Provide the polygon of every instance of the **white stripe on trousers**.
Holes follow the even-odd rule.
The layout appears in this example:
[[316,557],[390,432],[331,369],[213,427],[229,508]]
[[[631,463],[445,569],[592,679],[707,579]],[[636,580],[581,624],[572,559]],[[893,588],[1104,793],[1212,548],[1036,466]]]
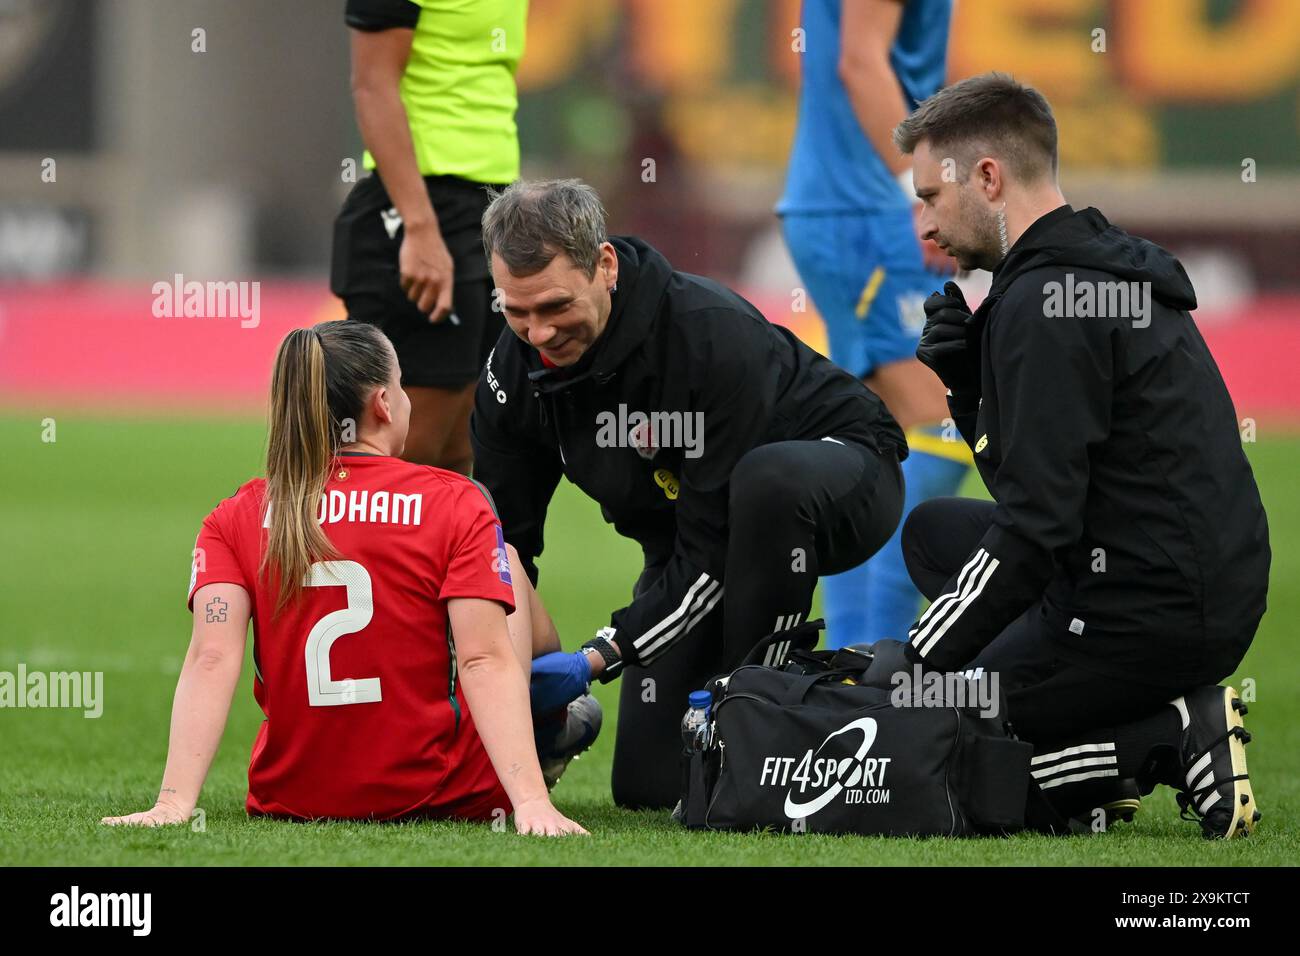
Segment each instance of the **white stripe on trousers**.
[[[791,641],[777,641],[768,647],[764,656],[764,665],[769,666],[776,666],[784,659],[789,650]],[[799,625],[802,619],[802,612],[790,615],[781,615],[777,620],[773,631],[778,632],[791,630]]]
[[1112,741],[1107,743],[1095,743],[1079,745],[1053,752],[1034,756],[1031,760],[1031,766],[1038,765],[1065,759],[1079,754],[1113,752],[1116,746]]
[[1084,767],[1095,766],[1117,766],[1117,758],[1113,755],[1094,757],[1082,758],[1054,766],[1031,771],[1031,775],[1038,781],[1055,776],[1069,770],[1076,770]]
[[1085,772],[1054,778],[1046,782],[1039,783],[1040,789],[1044,790],[1065,784],[1077,782],[1088,779],[1111,777],[1118,777],[1118,769],[1113,767],[1108,769]]

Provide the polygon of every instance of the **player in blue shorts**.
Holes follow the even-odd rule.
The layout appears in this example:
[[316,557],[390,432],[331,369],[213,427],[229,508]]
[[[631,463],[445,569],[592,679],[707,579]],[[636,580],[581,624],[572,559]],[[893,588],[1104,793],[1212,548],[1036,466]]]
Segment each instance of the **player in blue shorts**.
[[[955,262],[931,241],[919,242],[914,223],[910,159],[900,154],[891,141],[893,127],[943,85],[952,0],[803,0],[802,25],[805,34],[799,114],[784,194],[777,206],[789,250],[806,289],[826,324],[832,360],[863,379],[883,400],[906,433],[912,453],[903,464],[906,486],[904,515],[926,498],[954,494],[971,462],[969,451],[953,429],[940,424],[949,416],[943,384],[914,357],[924,320],[923,302],[955,269]],[[904,638],[918,611],[919,597],[906,572],[897,531],[889,543],[863,566],[824,579],[824,608],[831,646]]]

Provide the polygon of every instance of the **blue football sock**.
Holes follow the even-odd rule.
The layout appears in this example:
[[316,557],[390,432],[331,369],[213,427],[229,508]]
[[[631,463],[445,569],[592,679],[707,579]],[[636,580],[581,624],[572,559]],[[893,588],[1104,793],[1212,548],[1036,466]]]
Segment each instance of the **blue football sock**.
[[[904,509],[898,528],[883,548],[863,565],[842,574],[825,577],[822,582],[825,619],[827,623],[827,646],[834,648],[857,643],[872,643],[881,639],[906,640],[907,630],[915,620],[921,599],[906,570],[901,551],[902,524],[913,507],[928,498],[955,494],[969,467],[966,463],[935,455],[914,448],[902,465],[905,482]],[[927,434],[938,435],[938,429],[924,429]]]

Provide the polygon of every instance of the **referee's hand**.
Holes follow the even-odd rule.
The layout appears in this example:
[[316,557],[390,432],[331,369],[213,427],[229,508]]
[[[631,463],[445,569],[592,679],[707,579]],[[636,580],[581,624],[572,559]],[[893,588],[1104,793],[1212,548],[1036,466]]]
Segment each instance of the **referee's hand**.
[[428,315],[431,323],[440,323],[451,314],[454,277],[454,263],[435,221],[426,226],[404,227],[404,234],[399,253],[399,280],[401,289],[420,311]]
[[947,281],[943,293],[935,292],[924,302],[924,309],[927,317],[916,353],[917,358],[934,372],[954,394],[978,392],[980,387],[979,348],[972,325],[972,314],[960,289],[954,281]]

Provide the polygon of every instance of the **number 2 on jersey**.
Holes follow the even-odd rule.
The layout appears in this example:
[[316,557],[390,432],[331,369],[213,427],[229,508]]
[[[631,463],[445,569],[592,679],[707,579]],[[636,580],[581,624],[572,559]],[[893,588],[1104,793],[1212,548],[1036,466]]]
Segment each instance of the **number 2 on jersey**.
[[374,677],[336,681],[331,676],[330,652],[335,640],[360,631],[370,623],[373,615],[372,585],[370,575],[362,565],[353,561],[326,561],[313,564],[303,581],[305,587],[342,586],[346,588],[347,606],[323,616],[309,632],[305,647],[305,659],[310,706],[335,706],[382,701],[380,678]]

